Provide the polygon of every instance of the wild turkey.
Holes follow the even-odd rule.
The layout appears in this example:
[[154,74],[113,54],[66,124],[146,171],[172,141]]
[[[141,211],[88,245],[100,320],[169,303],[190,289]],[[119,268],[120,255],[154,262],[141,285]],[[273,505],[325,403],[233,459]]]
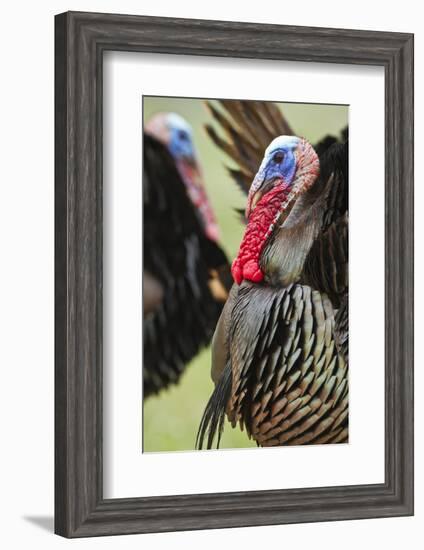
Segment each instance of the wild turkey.
[[[188,129],[175,114],[167,131],[176,135],[166,146],[153,136],[152,125],[147,125],[144,137],[143,160],[143,309],[144,313],[143,336],[143,391],[145,397],[157,392],[178,380],[186,365],[210,340],[227,295],[231,277],[226,256],[215,240],[217,236],[217,226],[200,180],[200,174],[189,134],[186,140],[177,134],[177,127]],[[183,146],[180,150],[175,149],[179,141]],[[189,177],[197,175],[194,183]],[[160,128],[156,119],[156,129]]]
[[[211,448],[216,437],[218,447],[226,415],[234,427],[238,422],[260,446],[339,443],[348,441],[348,316],[348,262],[347,251],[348,197],[347,145],[329,137],[316,148],[322,152],[319,158],[313,147],[304,139],[294,136],[275,105],[255,102],[222,102],[237,126],[227,116],[210,106],[213,114],[227,133],[229,141],[224,140],[209,126],[208,131],[215,143],[237,161],[240,169],[230,171],[242,189],[251,181],[246,208],[247,227],[238,254],[232,265],[234,284],[215,331],[212,347],[212,377],[215,389],[205,409],[198,432],[197,448]],[[265,142],[267,146],[262,161],[256,159]]]
[[219,238],[219,230],[214,213],[207,195],[204,184],[200,167],[195,150],[191,126],[179,115],[175,113],[156,113],[147,123],[145,127],[145,132],[155,138],[167,147],[175,162],[176,166],[185,185],[187,193],[196,209],[197,216],[199,216],[205,232],[209,239],[217,242]]

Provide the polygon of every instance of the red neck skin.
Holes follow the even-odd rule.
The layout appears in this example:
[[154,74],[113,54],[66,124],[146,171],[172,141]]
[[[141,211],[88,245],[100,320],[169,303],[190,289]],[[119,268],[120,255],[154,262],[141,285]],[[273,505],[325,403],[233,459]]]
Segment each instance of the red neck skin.
[[231,271],[235,282],[240,285],[243,279],[249,280],[255,283],[259,283],[263,280],[264,276],[259,264],[260,257],[267,240],[274,228],[273,225],[281,210],[282,203],[287,199],[288,191],[287,185],[282,182],[261,198],[250,215],[243,239],[240,246],[238,254],[233,262]]
[[219,229],[211,206],[203,184],[201,174],[198,168],[183,160],[177,160],[177,166],[181,176],[185,184],[188,195],[192,202],[199,211],[203,224],[205,233],[210,240],[217,241],[219,238]]

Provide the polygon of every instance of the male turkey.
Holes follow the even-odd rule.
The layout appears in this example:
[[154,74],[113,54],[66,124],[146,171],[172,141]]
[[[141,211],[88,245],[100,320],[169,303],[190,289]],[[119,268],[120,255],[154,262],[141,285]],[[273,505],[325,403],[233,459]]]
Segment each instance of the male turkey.
[[238,162],[239,169],[230,171],[242,189],[252,176],[254,162],[263,143],[267,141],[265,153],[249,189],[246,212],[247,226],[238,254],[232,265],[234,284],[215,331],[212,347],[212,373],[215,389],[205,409],[198,433],[197,446],[211,448],[216,435],[218,447],[226,414],[233,427],[238,423],[260,446],[339,443],[348,441],[347,324],[348,275],[347,250],[348,196],[347,145],[329,137],[318,147],[320,158],[309,142],[293,135],[275,105],[255,102],[225,102],[224,106],[237,122],[237,126],[213,107],[212,112],[231,139],[226,142],[209,127],[211,138]]
[[147,124],[144,136],[143,163],[143,307],[144,314],[143,335],[143,389],[145,397],[157,392],[178,380],[186,365],[211,338],[230,286],[230,271],[226,256],[216,241],[218,234],[216,222],[202,183],[188,125],[178,115],[159,115]]
[[150,118],[145,127],[145,132],[154,137],[166,146],[173,158],[176,166],[185,185],[187,193],[196,209],[196,213],[200,218],[206,234],[210,240],[217,242],[219,238],[219,230],[213,210],[207,195],[203,180],[202,173],[194,145],[192,129],[185,119],[175,113],[165,113],[161,112]]

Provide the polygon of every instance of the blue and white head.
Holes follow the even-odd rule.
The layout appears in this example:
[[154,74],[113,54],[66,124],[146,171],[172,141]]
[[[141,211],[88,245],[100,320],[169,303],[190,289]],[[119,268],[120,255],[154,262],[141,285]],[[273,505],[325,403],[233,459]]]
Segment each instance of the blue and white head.
[[319,173],[319,159],[311,144],[303,138],[295,136],[287,136],[283,135],[274,139],[266,149],[260,166],[250,188],[246,212],[247,219],[251,212],[262,197],[277,186],[281,188],[287,200],[291,200],[308,189],[315,181]]
[[193,134],[191,126],[179,114],[172,113],[158,113],[151,118],[147,123],[145,128],[146,132],[150,134],[164,144],[168,149],[175,161],[185,160],[194,163],[196,162],[196,153],[193,141]]
[[195,160],[196,156],[193,140],[192,129],[188,123],[180,116],[174,113],[170,113],[167,118],[168,127],[170,132],[169,149],[174,158],[183,158],[187,160]]

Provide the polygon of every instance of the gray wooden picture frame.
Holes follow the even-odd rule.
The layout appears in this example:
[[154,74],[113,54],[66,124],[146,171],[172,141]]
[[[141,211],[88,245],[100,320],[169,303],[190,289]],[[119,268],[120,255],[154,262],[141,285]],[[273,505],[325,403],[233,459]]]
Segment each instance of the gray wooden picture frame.
[[[277,524],[413,515],[413,34],[160,18],[152,17],[69,12],[56,16],[55,22],[55,383],[55,532],[66,537],[76,537]],[[385,73],[385,428],[385,482],[381,484],[118,499],[104,499],[102,487],[102,99],[102,57],[105,50],[117,50],[241,58],[287,60],[384,66]]]

